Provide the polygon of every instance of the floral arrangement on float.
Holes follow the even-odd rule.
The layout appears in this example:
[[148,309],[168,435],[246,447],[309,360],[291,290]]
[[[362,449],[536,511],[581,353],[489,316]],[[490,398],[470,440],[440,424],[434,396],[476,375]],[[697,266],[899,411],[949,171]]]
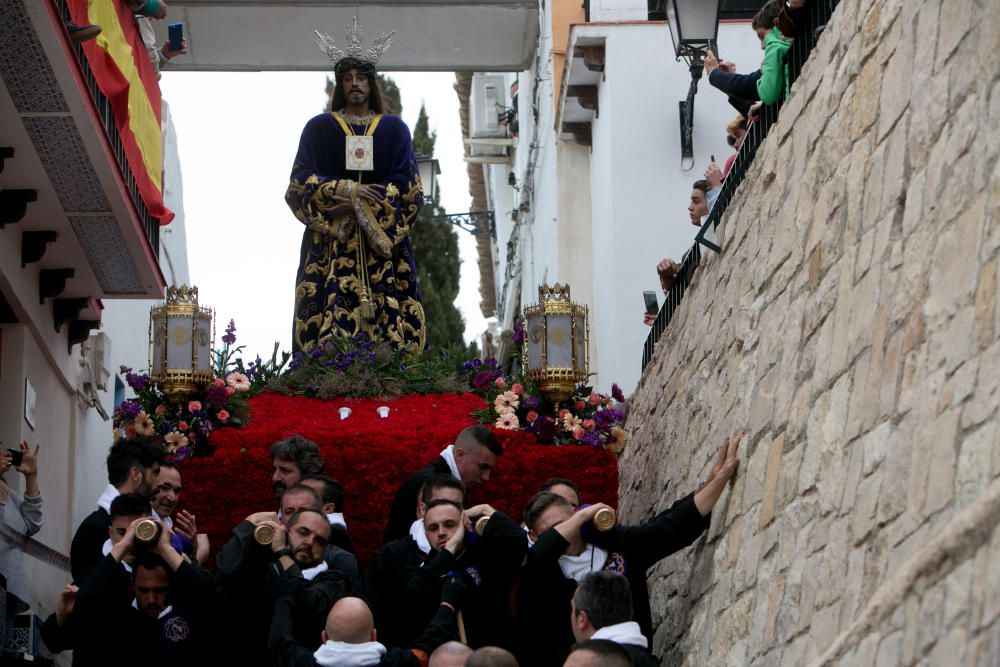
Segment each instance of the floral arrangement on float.
[[625,397],[617,384],[613,384],[611,395],[600,394],[584,383],[577,384],[565,400],[555,400],[544,395],[536,384],[525,376],[523,360],[523,346],[526,336],[525,321],[518,321],[511,336],[513,367],[519,369],[516,375],[506,376],[495,359],[474,359],[462,364],[473,391],[485,399],[487,406],[473,413],[481,423],[490,423],[500,430],[523,430],[533,433],[540,444],[561,445],[582,445],[607,449],[617,454],[621,453],[625,444]]
[[249,410],[247,399],[267,386],[268,382],[280,375],[289,355],[283,354],[279,362],[277,344],[271,359],[265,362],[259,356],[245,367],[241,355],[245,346],[236,347],[235,322],[230,320],[223,338],[224,348],[213,352],[212,374],[208,383],[194,392],[179,398],[171,392],[169,386],[155,381],[149,372],[133,372],[132,368],[121,366],[120,371],[136,398],[124,400],[115,409],[112,422],[116,439],[140,437],[162,444],[170,461],[179,462],[192,457],[210,455],[214,451],[209,439],[213,431],[224,426],[241,426],[247,418]]
[[[210,349],[211,312],[197,305],[197,288],[170,288],[166,303],[152,312],[150,330],[151,361],[149,373],[120,368],[135,396],[116,407],[113,421],[116,437],[145,437],[163,444],[171,461],[213,454],[212,433],[222,427],[243,427],[252,416],[247,400],[263,392],[336,401],[355,401],[365,399],[396,400],[413,395],[475,394],[482,400],[469,416],[500,431],[525,431],[543,445],[583,445],[620,454],[625,445],[625,397],[615,383],[609,396],[595,391],[586,381],[586,308],[570,303],[568,287],[540,288],[540,304],[525,310],[525,319],[518,321],[506,338],[511,352],[505,365],[492,358],[468,358],[467,348],[456,346],[422,350],[371,340],[366,336],[334,337],[310,351],[279,354],[277,342],[268,361],[243,362],[244,346],[236,346],[236,323],[230,319],[219,350]],[[562,358],[569,368],[544,364]],[[560,343],[569,347],[563,353],[556,349]]]

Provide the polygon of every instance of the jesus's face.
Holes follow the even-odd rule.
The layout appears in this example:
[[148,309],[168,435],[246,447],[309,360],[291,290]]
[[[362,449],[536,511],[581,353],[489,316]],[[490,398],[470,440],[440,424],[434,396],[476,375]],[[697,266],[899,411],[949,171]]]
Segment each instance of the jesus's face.
[[368,77],[356,70],[352,69],[343,74],[341,78],[341,85],[347,101],[350,105],[355,106],[363,105],[368,102],[370,94],[370,83]]

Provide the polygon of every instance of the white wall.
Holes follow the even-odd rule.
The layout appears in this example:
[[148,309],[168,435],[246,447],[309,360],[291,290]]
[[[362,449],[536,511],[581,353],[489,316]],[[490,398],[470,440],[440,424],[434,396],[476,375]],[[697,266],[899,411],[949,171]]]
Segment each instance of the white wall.
[[590,7],[590,22],[613,21],[646,21],[648,16],[648,9],[646,0],[591,0]]
[[[513,169],[521,186],[530,162],[535,164],[531,209],[524,218],[519,254],[523,264],[521,294],[523,304],[535,303],[540,283],[570,282],[574,299],[591,307],[591,368],[598,387],[606,392],[615,381],[627,392],[635,387],[641,370],[641,349],[649,329],[642,324],[642,290],[660,291],[654,265],[665,256],[678,261],[693,242],[697,229],[690,224],[686,210],[692,182],[701,178],[712,154],[721,165],[731,152],[725,141],[725,125],[737,114],[703,76],[695,103],[694,142],[695,166],[686,172],[681,165],[678,101],[686,97],[691,78],[687,66],[673,58],[668,27],[661,23],[579,26],[575,30],[606,38],[606,72],[599,88],[599,115],[592,124],[592,149],[556,137],[550,60],[551,32],[546,14],[542,27],[540,70],[520,74],[520,134]],[[762,55],[759,42],[746,21],[719,25],[720,54],[746,72],[757,68]],[[626,11],[629,2],[592,3],[591,20],[611,20],[611,11]],[[509,226],[498,225],[499,288],[502,284]],[[498,191],[504,187],[508,167],[490,167],[491,181]],[[537,132],[530,107],[535,84],[539,86]],[[500,323],[510,329],[515,314],[510,312]],[[524,193],[514,195],[515,206]]]
[[[594,148],[591,187],[594,210],[593,233],[596,309],[600,312],[591,324],[592,343],[602,353],[596,369],[598,387],[607,391],[615,381],[627,392],[634,388],[641,372],[641,349],[649,329],[642,324],[642,290],[655,290],[663,303],[654,266],[662,258],[680,259],[692,243],[697,229],[690,224],[686,210],[693,181],[701,178],[712,154],[721,165],[733,150],[726,145],[724,127],[737,113],[727,104],[725,97],[702,78],[695,101],[694,143],[695,165],[689,172],[681,167],[678,101],[686,97],[691,78],[686,64],[673,60],[668,29],[664,25],[649,24],[638,26],[620,26],[607,30],[605,80],[599,90],[600,116],[593,121]],[[760,56],[759,43],[747,23],[720,25],[719,38],[721,54],[745,64]]]
[[[150,307],[162,301],[144,300],[106,300],[101,330],[108,338],[110,345],[110,362],[108,366],[111,376],[106,391],[100,392],[101,404],[108,415],[113,414],[115,378],[122,364],[138,371],[148,368],[148,327]],[[169,110],[165,102],[163,115],[164,139],[164,198],[166,206],[176,214],[170,225],[160,228],[160,265],[167,284],[191,284],[188,268],[182,181],[175,128],[170,121]],[[103,420],[96,410],[88,409],[80,412],[80,433],[77,446],[73,508],[74,526],[95,508],[97,499],[107,483],[107,472],[104,462],[113,437],[111,422]],[[126,384],[126,397],[133,396]],[[124,375],[119,378],[124,383]]]

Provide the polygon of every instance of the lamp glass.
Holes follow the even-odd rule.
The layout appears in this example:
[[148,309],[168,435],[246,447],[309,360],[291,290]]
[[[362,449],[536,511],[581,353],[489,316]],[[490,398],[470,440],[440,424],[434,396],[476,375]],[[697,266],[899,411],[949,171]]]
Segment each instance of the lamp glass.
[[424,190],[425,198],[432,202],[436,200],[436,183],[437,177],[440,173],[439,161],[433,157],[425,156],[418,156],[417,159],[419,171]]
[[582,373],[586,373],[587,365],[586,334],[586,313],[578,311],[574,315],[573,331],[574,367],[574,371]]
[[195,370],[205,372],[211,371],[211,351],[210,347],[211,337],[211,320],[204,316],[198,318],[197,323],[197,329],[195,333],[195,341],[194,349],[197,355],[197,360],[195,366]]
[[547,365],[551,368],[573,368],[573,356],[572,317],[570,313],[557,313],[548,315],[546,331],[547,337]]
[[542,359],[543,343],[545,332],[540,312],[526,314],[526,322],[527,370],[538,370],[542,368]]
[[154,310],[151,316],[152,350],[151,361],[151,373],[158,373],[162,371],[164,367],[165,320],[165,316],[162,310]]
[[667,18],[675,53],[680,56],[686,43],[704,45],[716,38],[717,32],[719,4],[717,0],[668,0],[666,10]]
[[167,341],[167,369],[190,369],[192,365],[191,355],[192,351],[192,318],[188,316],[176,316],[168,318]]

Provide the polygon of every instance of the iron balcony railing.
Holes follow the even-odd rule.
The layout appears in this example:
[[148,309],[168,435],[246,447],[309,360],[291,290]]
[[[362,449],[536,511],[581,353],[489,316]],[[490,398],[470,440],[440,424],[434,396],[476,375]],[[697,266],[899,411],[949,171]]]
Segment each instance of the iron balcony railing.
[[[643,370],[651,360],[657,341],[666,329],[681,301],[701,259],[700,245],[720,253],[722,249],[713,241],[715,229],[728,207],[754,159],[758,148],[766,138],[771,128],[777,120],[783,100],[779,100],[775,105],[762,105],[758,118],[750,124],[746,137],[707,219],[698,233],[694,245],[685,256],[675,282],[669,291],[644,344],[642,363]],[[792,85],[801,72],[823,29],[840,0],[807,0],[807,4],[796,26],[796,35],[786,57],[788,86]]]
[[[80,44],[75,44],[73,48],[77,61],[102,123],[107,139],[120,169],[122,177],[155,256],[159,257],[159,243],[160,225],[158,220],[151,215],[140,195],[137,183],[131,168],[127,160],[122,140],[118,131],[109,101],[101,91]],[[72,21],[66,0],[54,0],[64,22]]]

